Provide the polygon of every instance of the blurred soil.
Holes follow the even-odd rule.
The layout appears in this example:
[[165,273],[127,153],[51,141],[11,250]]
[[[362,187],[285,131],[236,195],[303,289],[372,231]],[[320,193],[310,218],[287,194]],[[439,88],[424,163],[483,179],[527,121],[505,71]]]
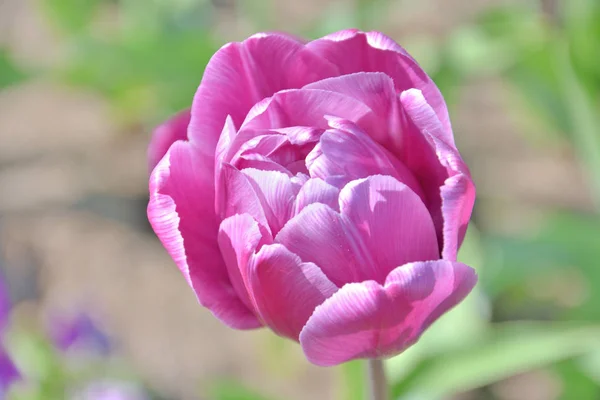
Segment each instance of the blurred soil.
[[[286,399],[332,398],[333,371],[306,365],[296,344],[276,342],[268,331],[247,333],[229,330],[198,305],[193,294],[150,230],[145,217],[147,178],[145,151],[150,132],[123,132],[111,122],[107,104],[98,96],[41,79],[0,91],[0,246],[13,294],[20,302],[39,304],[34,300],[40,295],[39,314],[48,310],[86,308],[101,316],[111,334],[116,338],[125,357],[153,385],[177,398],[190,399],[208,382],[221,378],[236,378]],[[581,172],[569,151],[557,146],[536,146],[536,138],[522,135],[521,116],[510,113],[507,106],[517,99],[502,82],[492,79],[470,82],[452,116],[458,143],[473,172],[479,192],[476,218],[481,227],[509,232],[526,228],[543,208],[556,205],[584,209],[591,208]],[[36,69],[60,61],[61,48],[51,28],[47,26],[32,0],[3,0],[0,4],[0,42],[8,45],[23,64]],[[459,23],[470,20],[480,9],[500,1],[429,0],[418,2],[399,1],[382,25],[383,30],[398,39],[421,32],[443,35]],[[307,23],[324,8],[323,1],[280,1],[276,2],[275,28],[294,29]],[[229,30],[234,21],[230,12],[223,11],[219,24],[234,39],[241,39],[252,26],[242,21]]]

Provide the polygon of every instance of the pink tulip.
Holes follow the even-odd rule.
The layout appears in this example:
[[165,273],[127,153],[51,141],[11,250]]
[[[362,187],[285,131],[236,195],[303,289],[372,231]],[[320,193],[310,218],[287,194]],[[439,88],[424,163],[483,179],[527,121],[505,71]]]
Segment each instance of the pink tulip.
[[469,171],[456,148],[445,102],[435,84],[403,48],[381,33],[346,30],[306,43],[284,34],[257,34],[241,43],[230,43],[221,48],[209,62],[191,108],[159,128],[150,149],[151,168],[149,218],[154,230],[205,307],[228,326],[241,330],[267,326],[279,335],[299,341],[309,361],[326,367],[359,358],[378,358],[396,355],[415,343],[427,327],[466,297],[478,280],[473,269],[455,260],[469,221],[476,193]]

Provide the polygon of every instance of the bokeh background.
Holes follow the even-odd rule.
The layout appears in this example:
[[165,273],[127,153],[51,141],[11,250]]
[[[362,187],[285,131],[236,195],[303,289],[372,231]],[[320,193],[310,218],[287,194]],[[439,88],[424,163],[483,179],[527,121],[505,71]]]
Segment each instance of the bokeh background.
[[[210,55],[223,44],[262,30],[284,30],[311,38],[348,27],[385,31],[414,55],[447,96],[457,142],[471,169],[479,191],[476,209],[460,258],[479,270],[480,284],[470,298],[435,324],[418,345],[387,363],[394,399],[535,400],[600,400],[600,37],[600,2],[596,0],[420,0],[0,0],[0,268],[12,301],[9,326],[3,340],[26,379],[4,396],[16,400],[97,399],[109,389],[123,392],[127,399],[286,400],[314,399],[363,400],[362,365],[358,361],[330,370],[308,365],[296,344],[279,339],[267,331],[235,332],[222,325],[201,307],[150,229],[145,216],[148,171],[145,154],[152,127],[172,113],[189,105]],[[56,342],[57,329],[72,339],[65,347]],[[70,346],[76,336],[83,338],[84,345]]]

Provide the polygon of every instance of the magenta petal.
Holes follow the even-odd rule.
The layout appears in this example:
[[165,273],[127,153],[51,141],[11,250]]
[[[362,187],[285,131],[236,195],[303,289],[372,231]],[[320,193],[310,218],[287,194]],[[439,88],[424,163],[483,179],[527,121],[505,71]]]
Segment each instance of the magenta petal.
[[313,203],[303,208],[301,212],[287,223],[275,238],[275,243],[281,243],[292,252],[298,255],[305,262],[315,263],[336,286],[340,287],[346,283],[369,279],[368,273],[374,269],[373,262],[364,246],[359,241],[359,235],[354,227],[346,222],[342,216],[326,205],[318,203]]
[[315,310],[300,335],[300,343],[309,361],[320,366],[333,366],[353,359],[389,357],[402,352],[415,343],[426,329],[441,316],[463,300],[478,281],[474,270],[464,264],[442,260],[432,261],[410,263],[397,268],[389,274],[384,285],[371,281],[347,284]]
[[303,43],[288,35],[272,33],[254,35],[241,43],[229,43],[216,52],[209,62],[193,102],[190,129],[190,140],[197,142],[208,154],[213,152],[227,115],[231,116],[234,124],[239,127],[248,112],[255,104],[281,90],[301,87],[310,82],[335,75],[337,71],[335,67],[325,60],[306,49]]
[[459,174],[447,179],[441,189],[442,203],[442,213],[444,220],[444,229],[443,236],[444,244],[442,252],[442,258],[449,260],[456,260],[458,252],[466,233],[475,201],[475,187],[471,179],[466,175],[462,174]]
[[341,214],[356,228],[373,259],[375,270],[369,274],[370,279],[382,283],[390,271],[401,265],[414,261],[438,259],[440,254],[434,226],[428,211],[420,198],[406,185],[389,176],[378,175],[364,179],[353,181],[343,188],[339,198]]
[[454,146],[444,141],[443,128],[432,108],[427,102],[422,93],[417,90],[409,90],[401,94],[401,101],[408,117],[419,130],[429,134],[440,163],[446,170],[447,178],[441,186],[441,216],[443,227],[442,233],[443,241],[443,258],[451,260],[455,260],[460,245],[464,237],[475,200],[475,188],[467,166]]
[[264,229],[269,230],[269,224],[259,197],[256,191],[246,175],[230,164],[223,164],[221,171],[221,181],[218,186],[216,203],[216,210],[218,215],[221,219],[225,219],[236,214],[242,214],[246,213],[252,216]]
[[392,79],[384,73],[374,72],[370,73],[360,72],[347,75],[325,79],[305,86],[306,89],[319,89],[344,94],[362,102],[372,110],[372,114],[361,123],[361,127],[377,142],[385,146],[390,146],[400,140],[401,132],[399,105],[395,88]]
[[339,75],[345,75],[360,72],[382,72],[391,77],[398,92],[413,88],[421,90],[428,102],[434,108],[448,135],[444,140],[450,144],[454,143],[451,133],[450,122],[445,101],[436,85],[409,54],[391,38],[379,32],[371,32],[365,33],[355,30],[347,30],[332,34],[309,43],[305,46],[337,66],[340,71]]
[[238,296],[250,310],[254,309],[252,302],[250,299],[246,285],[250,259],[261,242],[262,236],[257,222],[248,214],[237,214],[224,220],[221,224],[219,229],[218,242],[228,273],[234,289]]
[[[231,146],[235,139],[237,134],[236,128],[230,116],[227,116],[226,121],[218,141],[215,153],[215,171],[219,172],[222,163],[226,163],[230,161],[230,157],[228,157],[231,150]],[[218,178],[216,181],[218,182]]]
[[428,103],[422,92],[417,89],[410,89],[400,93],[400,98],[403,108],[420,131],[428,134],[444,142],[448,145],[454,147],[453,141],[447,141],[447,137],[452,137],[452,132],[446,132],[447,128],[442,124],[432,105]]
[[314,89],[302,89],[298,90],[288,90],[275,93],[266,106],[262,105],[260,112],[251,111],[248,117],[240,129],[274,129],[298,126],[311,126],[326,129],[328,124],[324,116],[329,115],[346,119],[356,122],[372,115],[371,109],[362,102],[350,96],[338,93]]
[[241,171],[248,179],[257,195],[268,222],[272,235],[275,236],[289,219],[292,213],[293,206],[296,195],[300,189],[300,185],[293,182],[286,174],[276,171],[266,171],[248,168]]
[[177,140],[187,140],[187,130],[190,120],[190,110],[188,109],[177,114],[156,128],[152,136],[148,149],[148,164],[150,173],[166,153],[171,145]]
[[325,131],[317,145],[306,158],[306,165],[312,177],[318,177],[340,188],[352,180],[363,178],[373,175],[387,175],[392,176],[409,187],[420,196],[423,197],[420,185],[413,174],[404,164],[373,140],[356,125],[350,121],[327,116],[327,120],[333,129]]
[[335,178],[336,186],[340,187],[353,180],[376,174],[380,174],[394,176],[401,179],[389,159],[378,145],[371,139],[363,133],[358,131],[354,134],[343,130],[330,129],[326,131],[321,137],[320,141],[306,159],[307,167],[311,177],[331,182],[328,178]]
[[293,215],[297,215],[307,206],[313,203],[319,203],[324,204],[337,211],[339,211],[339,202],[338,204],[339,190],[337,187],[333,186],[318,178],[314,178],[308,180],[301,188],[295,200]]
[[150,201],[148,207],[148,218],[155,232],[196,294],[201,304],[211,310],[216,316],[229,326],[240,329],[256,328],[261,324],[235,294],[217,244],[218,227],[214,210],[214,200],[212,196],[213,179],[209,166],[202,162],[204,158],[198,155],[194,146],[189,142],[178,141],[173,144],[154,170],[150,179]]
[[301,259],[283,246],[278,244],[273,245],[263,246],[253,259],[251,272],[249,274],[249,286],[258,311],[263,321],[278,334],[297,340],[300,332],[316,307],[336,292],[338,289],[314,263],[303,263]]
[[240,170],[245,169],[255,169],[269,171],[276,171],[286,175],[292,176],[292,171],[284,167],[276,162],[271,160],[267,157],[259,154],[249,154],[241,157],[237,160],[236,165]]

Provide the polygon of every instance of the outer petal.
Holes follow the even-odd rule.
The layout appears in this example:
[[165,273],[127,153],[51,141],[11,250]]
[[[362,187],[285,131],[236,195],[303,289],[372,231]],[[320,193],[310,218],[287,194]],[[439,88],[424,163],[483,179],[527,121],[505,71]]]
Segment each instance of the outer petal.
[[442,254],[442,258],[450,260],[456,260],[458,251],[466,233],[475,201],[475,187],[469,176],[462,174],[459,174],[447,179],[441,189],[442,203],[442,213],[444,217],[444,229],[443,236],[444,244]]
[[309,43],[305,46],[337,66],[340,71],[339,75],[345,75],[357,72],[383,72],[392,78],[398,92],[412,88],[416,88],[422,91],[429,104],[434,108],[448,135],[444,139],[450,144],[454,143],[446,104],[439,90],[434,83],[418,64],[405,50],[389,37],[379,32],[371,32],[365,33],[354,30],[346,30],[329,35]]
[[408,117],[424,135],[429,135],[434,146],[440,163],[446,170],[447,178],[441,186],[441,202],[440,207],[443,226],[443,258],[451,260],[456,260],[457,251],[464,237],[471,214],[475,199],[475,188],[467,166],[454,146],[444,141],[443,128],[433,109],[427,102],[422,93],[417,90],[410,90],[401,94],[401,101]]
[[221,224],[219,229],[218,242],[232,285],[239,297],[250,310],[254,311],[254,307],[246,288],[246,284],[248,272],[249,262],[262,239],[262,235],[258,224],[250,214],[236,214],[224,220]]
[[187,139],[187,130],[191,116],[189,108],[177,114],[156,128],[152,136],[148,149],[148,166],[150,173],[167,152],[169,148],[175,141]]
[[463,264],[440,260],[412,263],[399,267],[390,273],[384,285],[371,281],[347,284],[315,310],[300,335],[300,342],[307,357],[312,363],[323,366],[336,365],[353,359],[387,357],[400,353],[416,342],[424,331],[437,319],[465,298],[474,286],[477,279],[474,270]]
[[242,329],[256,328],[261,324],[236,295],[231,283],[217,244],[217,235],[218,229],[214,208],[212,168],[200,157],[191,143],[179,141],[172,145],[167,153],[155,168],[150,179],[150,201],[148,207],[148,218],[155,232],[195,292],[201,304],[210,309],[215,316],[231,327]]
[[435,229],[428,211],[419,197],[409,188],[392,177],[380,175],[354,181],[350,183],[342,189],[339,199],[341,214],[347,218],[348,223],[358,230],[362,242],[366,246],[374,261],[374,270],[369,273],[368,277],[382,284],[390,272],[399,266],[414,261],[439,259],[439,252]]
[[230,43],[222,47],[212,58],[206,68],[200,85],[193,102],[190,129],[190,140],[198,142],[207,155],[212,155],[227,116],[230,115],[235,125],[240,126],[247,113],[255,104],[281,90],[301,87],[308,83],[337,74],[336,68],[324,59],[315,55],[300,42],[291,36],[273,33],[255,35],[240,43]]
[[281,245],[273,244],[274,245],[263,246],[253,259],[251,269],[249,273],[249,288],[253,296],[256,307],[263,321],[278,334],[298,341],[298,335],[315,308],[336,292],[338,289],[314,263],[303,263],[301,259]]

